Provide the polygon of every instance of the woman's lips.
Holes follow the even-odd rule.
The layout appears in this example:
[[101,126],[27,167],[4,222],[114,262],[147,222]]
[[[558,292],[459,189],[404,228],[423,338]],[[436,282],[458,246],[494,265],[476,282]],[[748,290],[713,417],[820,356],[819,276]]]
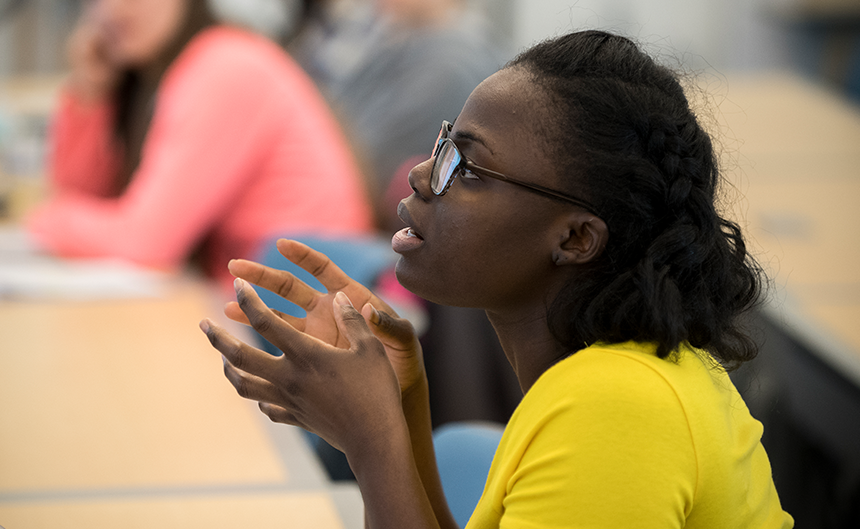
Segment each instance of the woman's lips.
[[406,227],[395,233],[392,239],[392,249],[398,253],[402,253],[414,250],[423,245],[424,239],[410,227]]
[[418,248],[424,244],[424,239],[412,226],[413,223],[408,209],[405,204],[408,199],[404,199],[398,205],[397,212],[399,217],[407,226],[393,235],[392,242],[392,249],[398,253],[402,253],[414,250]]

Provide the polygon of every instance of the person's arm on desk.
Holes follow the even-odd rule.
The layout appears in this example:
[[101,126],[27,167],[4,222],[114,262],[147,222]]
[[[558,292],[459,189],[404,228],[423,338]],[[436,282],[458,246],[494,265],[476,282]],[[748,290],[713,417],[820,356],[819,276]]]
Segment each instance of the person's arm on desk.
[[108,197],[114,192],[114,182],[120,161],[111,131],[114,110],[107,100],[88,102],[81,100],[69,87],[61,93],[58,108],[51,125],[51,149],[48,174],[49,185],[52,195],[63,194],[78,194],[95,197]]
[[[280,294],[305,309],[308,317],[299,319],[277,314],[265,307],[247,283],[237,282],[238,303],[229,303],[224,312],[231,318],[251,325],[285,353],[276,358],[241,342],[207,320],[201,325],[214,346],[226,356],[225,373],[241,396],[260,402],[261,410],[274,421],[297,425],[316,433],[345,452],[355,474],[365,502],[368,527],[456,527],[443,495],[433,449],[427,383],[420,346],[409,322],[398,318],[388,305],[346,275],[321,254],[295,241],[278,241],[281,254],[315,275],[328,290],[327,294],[318,293],[287,272],[275,270],[247,261],[230,262],[231,273]],[[351,305],[361,306],[361,314]]]

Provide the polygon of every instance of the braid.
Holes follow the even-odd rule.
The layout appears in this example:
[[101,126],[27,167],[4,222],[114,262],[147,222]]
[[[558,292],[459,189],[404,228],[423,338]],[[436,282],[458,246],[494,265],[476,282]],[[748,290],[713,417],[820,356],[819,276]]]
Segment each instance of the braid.
[[595,341],[619,342],[630,340],[656,342],[659,357],[666,357],[683,342],[708,350],[730,369],[755,356],[755,345],[738,326],[739,315],[756,304],[760,298],[761,270],[748,254],[738,225],[721,217],[715,208],[720,174],[710,137],[699,124],[674,73],[656,63],[625,38],[598,31],[587,31],[544,42],[514,59],[507,67],[524,67],[560,109],[556,131],[549,140],[568,180],[567,184],[594,203],[609,228],[610,239],[601,257],[587,265],[550,305],[550,325],[557,338],[575,350]]

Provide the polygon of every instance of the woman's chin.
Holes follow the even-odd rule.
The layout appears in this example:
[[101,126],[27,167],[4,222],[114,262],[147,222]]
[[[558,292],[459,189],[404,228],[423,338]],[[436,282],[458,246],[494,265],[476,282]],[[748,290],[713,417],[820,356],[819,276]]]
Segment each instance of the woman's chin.
[[403,287],[417,296],[432,303],[439,305],[462,307],[473,307],[461,293],[459,288],[450,288],[445,280],[439,278],[435,278],[425,270],[416,270],[412,265],[409,258],[401,256],[395,267],[395,274],[398,281]]
[[417,296],[428,301],[439,304],[438,296],[433,295],[433,289],[427,283],[428,276],[426,272],[414,270],[410,263],[410,259],[406,257],[401,256],[398,260],[395,266],[395,275],[399,283],[406,289]]

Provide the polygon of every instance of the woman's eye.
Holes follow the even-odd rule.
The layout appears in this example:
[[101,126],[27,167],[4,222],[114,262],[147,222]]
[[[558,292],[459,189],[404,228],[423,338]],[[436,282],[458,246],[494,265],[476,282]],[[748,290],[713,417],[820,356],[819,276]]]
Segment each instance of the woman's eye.
[[474,173],[470,170],[468,169],[464,169],[461,176],[462,178],[479,180],[480,178]]

